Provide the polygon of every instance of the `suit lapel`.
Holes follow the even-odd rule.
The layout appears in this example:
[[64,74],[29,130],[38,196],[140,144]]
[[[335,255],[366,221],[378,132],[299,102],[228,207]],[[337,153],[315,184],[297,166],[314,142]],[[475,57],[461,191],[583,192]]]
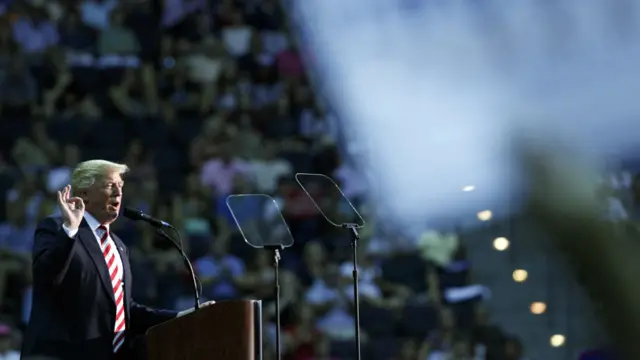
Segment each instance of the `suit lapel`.
[[106,262],[95,235],[93,231],[84,219],[83,220],[77,234],[78,238],[86,249],[92,260],[99,274],[100,280],[105,290],[108,294],[114,306],[115,306],[115,300],[110,277]]

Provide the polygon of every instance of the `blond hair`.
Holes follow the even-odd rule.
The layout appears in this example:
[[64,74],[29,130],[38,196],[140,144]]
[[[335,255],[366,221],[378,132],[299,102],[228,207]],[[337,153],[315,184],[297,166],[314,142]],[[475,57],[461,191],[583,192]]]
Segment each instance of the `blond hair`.
[[116,172],[122,175],[129,171],[127,165],[108,161],[106,160],[90,160],[79,163],[73,171],[71,179],[71,185],[73,190],[81,189],[85,189],[92,186],[97,181],[104,177],[111,172]]

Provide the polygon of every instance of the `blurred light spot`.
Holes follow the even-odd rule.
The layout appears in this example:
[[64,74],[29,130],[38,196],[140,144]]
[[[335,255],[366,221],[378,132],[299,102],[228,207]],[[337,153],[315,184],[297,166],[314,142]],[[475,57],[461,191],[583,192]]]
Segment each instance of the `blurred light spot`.
[[525,282],[528,276],[528,272],[526,270],[520,269],[514,270],[513,277],[514,281],[519,282]]
[[503,237],[499,237],[494,240],[493,245],[496,250],[501,251],[508,249],[510,242],[509,244],[509,240]]
[[485,210],[477,213],[477,216],[479,220],[483,221],[487,221],[491,219],[492,217],[492,212],[489,210]]
[[530,309],[533,314],[538,315],[542,314],[546,311],[547,305],[543,302],[534,302],[530,305]]
[[564,345],[565,341],[566,340],[564,335],[558,334],[554,334],[556,335],[551,336],[550,341],[551,346],[555,347],[559,347]]
[[470,192],[474,190],[475,190],[475,186],[471,185],[469,185],[464,187],[463,187],[462,191],[466,192]]

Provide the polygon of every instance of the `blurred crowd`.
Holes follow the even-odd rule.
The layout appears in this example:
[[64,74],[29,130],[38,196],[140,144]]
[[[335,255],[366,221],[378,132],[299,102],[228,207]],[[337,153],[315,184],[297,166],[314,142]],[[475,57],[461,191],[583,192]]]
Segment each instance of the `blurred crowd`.
[[[604,217],[608,220],[620,226],[622,230],[635,236],[640,235],[640,228],[637,224],[640,214],[640,172],[630,171],[621,171],[608,174],[603,178],[599,189],[598,194],[604,206]],[[635,168],[635,166],[628,166],[628,168]]]
[[[296,242],[283,253],[281,278],[282,296],[283,351],[287,360],[354,359],[354,324],[349,232],[329,225],[294,179],[298,172],[327,174],[337,180],[346,195],[368,221],[361,234],[360,270],[361,314],[364,359],[405,360],[521,360],[526,355],[518,339],[493,323],[483,303],[490,295],[486,287],[476,284],[464,248],[455,236],[429,233],[412,240],[383,229],[365,196],[366,184],[339,154],[340,138],[331,109],[313,92],[301,59],[303,55],[288,31],[284,14],[277,0],[130,0],[0,0],[0,360],[19,359],[20,332],[28,321],[30,308],[30,251],[37,220],[57,211],[53,194],[68,183],[73,166],[81,160],[100,158],[126,163],[132,170],[126,180],[125,203],[176,225],[202,283],[203,298],[217,300],[247,298],[264,299],[265,359],[272,359],[275,328],[274,321],[272,254],[248,247],[235,223],[239,216],[245,224],[274,221],[273,208],[249,200],[239,202],[232,216],[225,201],[229,194],[264,193],[275,198]],[[135,281],[133,295],[140,303],[167,308],[190,307],[189,283],[179,255],[148,227],[122,219],[114,224],[114,231],[129,245]],[[320,183],[312,195],[328,212],[352,214]],[[612,206],[612,216],[637,214],[639,196]]]

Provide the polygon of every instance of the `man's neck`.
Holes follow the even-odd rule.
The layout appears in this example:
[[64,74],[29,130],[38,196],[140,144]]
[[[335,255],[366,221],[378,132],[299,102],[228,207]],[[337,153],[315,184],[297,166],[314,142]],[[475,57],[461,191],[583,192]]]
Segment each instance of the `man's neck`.
[[97,218],[88,211],[85,211],[84,219],[85,219],[90,227],[95,230],[98,227],[102,225],[106,226],[108,230],[110,224],[101,220]]

